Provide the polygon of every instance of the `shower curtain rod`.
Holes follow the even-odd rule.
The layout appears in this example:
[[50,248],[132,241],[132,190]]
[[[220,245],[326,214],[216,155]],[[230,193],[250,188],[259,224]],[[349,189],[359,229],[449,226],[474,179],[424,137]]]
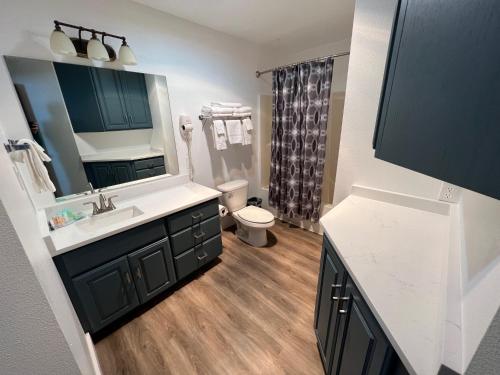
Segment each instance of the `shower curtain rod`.
[[271,72],[277,69],[285,68],[288,67],[293,66],[298,64],[311,62],[324,60],[331,57],[334,58],[344,56],[346,56],[350,54],[349,50],[348,52],[343,52],[336,54],[306,60],[295,63],[280,66],[268,69],[261,71],[257,70],[256,73],[256,77],[258,78],[263,74]]

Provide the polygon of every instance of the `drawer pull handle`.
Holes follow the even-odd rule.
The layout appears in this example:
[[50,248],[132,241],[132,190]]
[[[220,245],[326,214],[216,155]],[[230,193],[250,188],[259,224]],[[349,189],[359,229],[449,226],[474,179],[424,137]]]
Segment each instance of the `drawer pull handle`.
[[335,288],[341,288],[342,286],[342,284],[332,284],[332,286],[330,287]]
[[203,232],[199,232],[201,233],[193,234],[193,237],[197,240],[204,237],[205,235],[205,233]]
[[140,267],[137,267],[136,269],[136,273],[137,279],[141,279],[142,277],[142,273]]
[[203,256],[197,256],[197,259],[200,261],[206,258],[207,258],[208,254],[205,253]]
[[332,300],[337,301],[348,301],[349,299],[349,297],[334,297],[336,296],[332,297]]
[[347,310],[341,309],[340,311],[339,309],[339,314],[347,314]]
[[199,214],[195,215],[193,215],[191,216],[193,220],[198,220],[202,218],[203,217],[203,213],[200,212]]

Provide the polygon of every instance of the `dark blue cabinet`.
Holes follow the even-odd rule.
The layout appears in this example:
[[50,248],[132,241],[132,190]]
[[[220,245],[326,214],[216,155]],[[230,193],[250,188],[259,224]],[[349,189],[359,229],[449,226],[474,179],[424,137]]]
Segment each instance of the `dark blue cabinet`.
[[144,74],[131,72],[119,71],[120,79],[124,96],[128,118],[129,127],[135,129],[148,128],[152,128],[152,122],[145,79]]
[[[156,220],[86,245],[55,257],[54,262],[60,275],[84,330],[93,334],[108,326],[137,307],[146,303],[174,286],[178,280],[187,276],[214,259],[223,252],[218,211],[218,200],[214,199],[170,216]],[[197,226],[196,239],[189,249],[174,257],[171,250],[171,242],[167,232],[167,227],[171,217],[175,223],[180,223],[177,218],[205,212],[206,221],[193,223]]]
[[172,256],[170,249],[168,238],[167,238],[144,248],[131,253],[128,257],[141,303],[145,302],[172,286],[176,280]]
[[111,69],[90,67],[71,64],[54,63],[55,69],[71,122],[75,133],[153,128],[149,104],[149,100],[144,73],[120,71]]
[[92,331],[96,331],[110,323],[134,308],[139,304],[138,298],[126,257],[122,257],[97,268],[87,272],[73,279],[74,289],[78,297],[85,312]]
[[500,2],[492,0],[482,1],[454,0],[436,1],[400,0],[394,26],[374,141],[375,157],[486,195],[500,199],[500,186],[500,76]]
[[91,68],[92,75],[100,110],[102,116],[104,129],[108,131],[113,130],[125,130],[130,128],[123,90],[121,85],[119,71],[101,68]]
[[121,161],[99,162],[84,162],[85,171],[89,180],[95,188],[102,188],[132,181],[161,175],[166,173],[163,156],[133,161]]
[[337,255],[333,246],[325,236],[324,241],[318,283],[314,326],[319,350],[326,374],[330,375],[391,375],[395,373],[395,369],[399,368],[400,374],[408,374],[402,364],[346,269]]
[[67,110],[75,133],[86,132],[100,132],[105,130],[95,92],[91,69],[90,67],[78,65],[60,63],[54,62],[54,68],[56,72]]

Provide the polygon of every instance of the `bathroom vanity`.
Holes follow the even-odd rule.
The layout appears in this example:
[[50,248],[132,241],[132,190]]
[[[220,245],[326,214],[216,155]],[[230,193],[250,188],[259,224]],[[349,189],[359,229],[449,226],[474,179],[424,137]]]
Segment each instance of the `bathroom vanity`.
[[[117,204],[117,210],[88,218],[48,234],[46,241],[52,244],[54,261],[84,330],[93,334],[173,287],[176,283],[199,269],[222,254],[222,246],[218,205],[218,192],[197,184],[187,183],[129,199]],[[113,222],[112,215],[124,217]],[[170,197],[182,197],[172,203]]]

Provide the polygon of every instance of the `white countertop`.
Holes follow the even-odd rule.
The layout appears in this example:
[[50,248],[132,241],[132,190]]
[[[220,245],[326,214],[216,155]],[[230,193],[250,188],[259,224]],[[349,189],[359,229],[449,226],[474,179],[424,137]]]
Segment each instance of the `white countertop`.
[[353,193],[320,219],[326,234],[334,245],[339,256],[398,354],[410,373],[426,375],[436,374],[442,361],[443,338],[446,304],[446,272],[450,235],[449,206],[444,203],[354,186]]
[[[140,215],[102,228],[98,228],[92,232],[84,231],[74,224],[49,232],[45,233],[44,239],[53,257],[95,241],[108,237],[115,234],[168,215],[209,200],[219,197],[221,193],[215,190],[195,183],[190,182],[178,186],[174,186],[122,200],[118,199],[115,200],[115,205],[117,209],[135,206],[144,213]],[[41,218],[41,226],[45,224]],[[95,201],[96,197],[92,198],[88,199]]]
[[161,156],[164,156],[164,152],[162,150],[150,149],[138,149],[117,149],[117,150],[101,152],[92,154],[81,155],[82,162],[94,162],[117,161],[128,161],[137,160]]

